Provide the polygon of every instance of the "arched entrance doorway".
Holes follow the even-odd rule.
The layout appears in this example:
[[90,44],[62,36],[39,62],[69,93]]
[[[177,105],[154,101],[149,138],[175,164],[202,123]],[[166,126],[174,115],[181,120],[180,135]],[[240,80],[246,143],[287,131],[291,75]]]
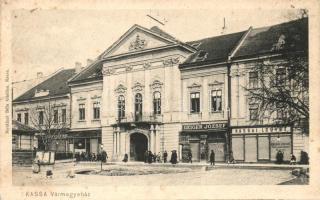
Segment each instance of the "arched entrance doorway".
[[145,153],[148,149],[148,139],[144,134],[138,133],[132,133],[130,137],[130,160],[135,161],[144,161],[144,155]]

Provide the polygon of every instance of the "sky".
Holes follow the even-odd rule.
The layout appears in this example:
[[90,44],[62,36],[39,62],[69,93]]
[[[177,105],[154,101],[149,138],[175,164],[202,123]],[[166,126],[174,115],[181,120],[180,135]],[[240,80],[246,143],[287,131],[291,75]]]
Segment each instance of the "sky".
[[[61,10],[53,9],[49,10],[37,9],[30,10],[21,9],[12,11],[12,41],[13,81],[19,81],[31,79],[36,77],[37,72],[43,72],[44,76],[56,71],[61,68],[73,68],[76,62],[81,62],[84,66],[88,58],[94,59],[105,50],[132,26],[136,24],[149,28],[156,25],[178,39],[185,42],[214,36],[221,35],[224,17],[226,22],[226,34],[236,32],[247,30],[251,25],[254,28],[272,25],[292,20],[292,16],[297,11],[292,9],[280,10],[273,9],[271,10],[255,9],[227,10],[209,9],[195,10],[190,9],[186,10],[182,9],[176,10],[145,10],[141,9],[137,10]],[[146,16],[149,15],[166,22],[164,26]]]

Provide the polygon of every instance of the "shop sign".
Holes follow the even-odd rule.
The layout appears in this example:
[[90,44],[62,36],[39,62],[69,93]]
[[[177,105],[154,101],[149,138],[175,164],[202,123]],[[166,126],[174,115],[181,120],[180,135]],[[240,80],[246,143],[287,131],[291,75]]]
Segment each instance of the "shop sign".
[[46,138],[49,139],[57,140],[58,139],[66,139],[68,135],[66,134],[57,134],[55,135],[47,135]]
[[254,128],[256,127],[248,128],[249,127],[243,128],[233,128],[232,130],[232,134],[248,134],[271,133],[290,133],[291,131],[291,130],[290,126],[284,126],[280,127],[260,127]]
[[188,131],[205,130],[210,130],[219,129],[223,129],[227,127],[227,124],[225,123],[208,123],[206,124],[195,124],[183,125],[182,128],[183,131]]

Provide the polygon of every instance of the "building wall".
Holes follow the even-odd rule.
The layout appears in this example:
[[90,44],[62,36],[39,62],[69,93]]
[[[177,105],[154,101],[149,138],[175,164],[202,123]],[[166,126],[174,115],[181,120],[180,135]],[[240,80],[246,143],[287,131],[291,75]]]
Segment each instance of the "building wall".
[[[99,82],[98,83],[94,83],[71,87],[71,107],[72,111],[71,118],[72,118],[71,125],[72,130],[83,129],[92,129],[101,128],[101,116],[103,108],[102,99],[102,84],[103,83]],[[93,103],[94,103],[99,101],[100,105],[100,119],[94,119],[93,112]],[[85,120],[80,120],[79,117],[79,105],[84,103],[85,107]]]
[[[226,65],[221,65],[219,66],[211,66],[204,68],[196,68],[192,70],[186,70],[181,72],[182,82],[182,88],[181,92],[182,98],[181,104],[182,110],[182,122],[212,121],[227,120],[228,110],[228,97],[227,88],[228,90],[227,81],[227,70]],[[221,90],[222,94],[222,110],[217,112],[212,112],[211,99],[211,90]],[[194,113],[194,114],[190,112],[190,92],[200,92],[200,113]]]
[[13,119],[17,121],[17,114],[20,113],[21,115],[21,123],[25,123],[24,113],[28,113],[29,115],[29,121],[28,125],[32,127],[36,127],[39,125],[38,122],[38,115],[39,107],[43,109],[45,109],[49,112],[48,106],[52,106],[58,110],[59,120],[60,123],[61,121],[61,117],[62,109],[66,109],[66,124],[63,128],[69,128],[70,126],[70,101],[69,97],[64,97],[66,98],[53,98],[49,100],[25,101],[27,102],[17,103],[13,103]]

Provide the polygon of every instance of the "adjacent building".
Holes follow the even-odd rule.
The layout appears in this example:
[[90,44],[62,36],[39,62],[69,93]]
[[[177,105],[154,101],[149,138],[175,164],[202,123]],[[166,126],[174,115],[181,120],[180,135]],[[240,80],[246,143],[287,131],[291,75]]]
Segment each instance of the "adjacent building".
[[78,73],[70,72],[68,77],[58,82],[63,85],[65,94],[56,93],[51,95],[50,91],[57,91],[58,85],[54,84],[49,88],[36,87],[14,101],[14,114],[18,121],[24,121],[22,116],[34,103],[48,101],[48,97],[59,100],[60,110],[64,108],[69,116],[67,138],[64,143],[65,151],[97,153],[103,148],[112,160],[121,160],[127,153],[130,161],[143,161],[145,152],[149,150],[155,153],[177,151],[180,160],[186,161],[188,152],[192,153],[194,161],[207,161],[211,150],[215,152],[217,162],[227,162],[232,152],[235,159],[240,162],[274,162],[276,152],[282,150],[287,161],[291,152],[298,156],[301,150],[307,151],[307,133],[294,124],[287,124],[279,119],[281,112],[275,118],[261,119],[256,115],[259,111],[245,88],[249,85],[255,87],[256,77],[252,70],[261,60],[281,63],[284,50],[283,46],[291,37],[300,43],[295,50],[307,52],[308,30],[307,18],[263,28],[250,28],[241,32],[229,34],[187,42],[181,41],[157,27],[147,28],[135,24],[105,51],[94,60],[88,60],[87,66]]

